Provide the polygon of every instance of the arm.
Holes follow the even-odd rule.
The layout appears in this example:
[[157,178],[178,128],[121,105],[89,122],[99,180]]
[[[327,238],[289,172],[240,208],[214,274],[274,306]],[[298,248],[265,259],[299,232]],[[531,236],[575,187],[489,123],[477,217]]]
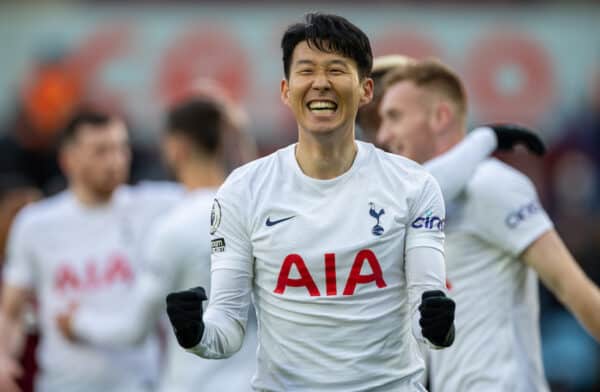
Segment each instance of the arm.
[[[413,334],[417,340],[426,341],[434,348],[450,347],[454,339],[454,302],[445,296],[445,264],[443,251],[445,210],[440,189],[437,183],[431,176],[426,174],[423,178],[424,182],[415,201],[410,210],[410,223],[407,228],[405,243],[404,265],[412,322]],[[431,224],[423,224],[424,219]]]
[[522,260],[536,271],[545,285],[571,312],[596,340],[600,342],[600,290],[585,274],[579,266],[554,229],[551,229],[535,240],[522,254]]
[[18,213],[11,227],[6,249],[6,258],[2,273],[2,290],[0,296],[0,390],[10,392],[19,391],[15,379],[21,375],[22,370],[16,358],[21,355],[24,339],[23,316],[25,305],[35,287],[35,272],[33,252],[31,246],[35,241],[35,233],[32,229],[34,225],[29,221],[27,207]]
[[438,182],[442,191],[443,196],[446,203],[452,200],[460,193],[471,178],[477,167],[482,161],[490,156],[495,150],[497,146],[497,142],[496,137],[492,129],[486,127],[482,127],[474,130],[467,135],[464,140],[447,152],[425,163],[424,166],[433,176]]
[[444,297],[438,302],[443,302],[442,306],[436,307],[433,312],[432,321],[426,321],[429,315],[424,314],[422,307],[424,300],[422,301],[423,295],[427,296],[432,293],[445,292],[445,265],[443,253],[439,249],[424,247],[410,249],[406,255],[405,267],[412,323],[412,331],[415,338],[419,341],[428,343],[430,347],[438,349],[451,344],[454,336],[453,322],[454,304],[452,300]]
[[[198,242],[191,244],[183,240],[188,237],[181,234],[182,227],[167,216],[154,223],[148,235],[143,255],[144,264],[127,296],[115,311],[98,312],[83,308],[72,308],[57,317],[58,327],[65,337],[71,341],[102,346],[114,346],[133,345],[141,343],[148,335],[154,331],[164,310],[164,296],[175,286],[181,272],[189,258],[199,253],[198,248],[204,256],[199,260],[193,259],[195,263],[200,262],[207,265],[206,271],[208,276],[208,260],[210,256],[207,231],[205,235],[207,244],[201,247],[203,236],[198,235]],[[200,218],[207,218],[208,213],[200,214]]]
[[226,266],[214,268],[211,274],[211,302],[203,315],[202,302],[207,299],[204,288],[200,287],[169,294],[166,299],[167,305],[167,312],[179,344],[188,351],[205,358],[216,359],[229,357],[240,349],[243,342],[250,303],[250,296],[253,276],[251,271]]
[[19,391],[15,380],[22,375],[22,370],[17,360],[21,353],[24,335],[22,317],[25,303],[28,297],[29,291],[25,289],[5,283],[2,289],[0,308],[0,390],[10,392],[14,392]]
[[529,151],[537,155],[543,155],[545,151],[544,144],[534,131],[518,125],[505,123],[507,124],[495,124],[479,127],[469,133],[461,142],[445,153],[425,163],[424,167],[434,176],[440,185],[445,201],[453,200],[463,189],[474,173],[479,164],[496,150],[503,151],[511,150],[518,144],[525,146]]
[[466,212],[477,220],[474,233],[514,258],[516,262],[523,262],[535,270],[543,282],[579,320],[597,340],[600,340],[600,291],[584,274],[554,229],[551,221],[539,203],[533,184],[524,176],[514,170],[490,170],[485,178],[481,178],[470,186],[473,202],[478,207]]
[[16,286],[6,284],[2,289],[0,315],[0,336],[2,353],[17,357],[21,354],[24,333],[22,319],[25,304],[29,295],[29,290]]
[[167,311],[180,345],[197,355],[207,358],[225,358],[239,350],[243,342],[253,280],[254,264],[247,217],[249,195],[240,195],[248,188],[242,183],[244,176],[238,176],[239,172],[234,172],[219,191],[212,208],[211,219],[211,287],[210,300],[205,314],[202,315],[201,299],[186,292],[169,294],[167,298]]
[[165,290],[158,279],[150,273],[145,273],[139,277],[126,302],[113,312],[106,314],[100,314],[72,307],[66,312],[58,315],[57,320],[59,328],[65,337],[71,341],[104,346],[121,347],[125,345],[133,345],[141,343],[157,324],[163,307],[163,301]]
[[188,350],[202,357],[215,359],[229,357],[241,348],[244,338],[249,307],[251,301],[250,296],[252,284],[252,274],[248,271],[229,269],[215,269],[211,275],[211,291],[209,304],[203,318],[204,324],[204,332],[198,345]]

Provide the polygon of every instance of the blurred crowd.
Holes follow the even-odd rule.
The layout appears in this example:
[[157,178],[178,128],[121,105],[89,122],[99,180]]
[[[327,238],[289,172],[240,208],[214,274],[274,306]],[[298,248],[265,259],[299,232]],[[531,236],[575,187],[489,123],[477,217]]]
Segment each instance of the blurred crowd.
[[[75,70],[79,65],[68,62],[61,56],[41,59],[21,83],[10,114],[0,126],[0,249],[4,249],[11,222],[18,210],[28,203],[57,193],[65,188],[66,183],[57,163],[57,139],[67,120],[81,106],[101,107],[117,112],[125,118],[130,118],[124,109],[96,99],[82,72]],[[600,266],[597,259],[600,254],[600,139],[600,72],[574,112],[557,115],[552,120],[554,137],[548,143],[549,153],[541,160],[520,152],[499,156],[524,172],[534,180],[543,203],[562,237],[587,274],[600,286]],[[600,351],[597,345],[551,295],[542,288],[542,325],[544,359],[547,376],[553,386],[553,391],[575,392],[600,391]],[[232,109],[231,126],[225,141],[228,168],[232,169],[248,161],[293,141],[294,129],[284,129],[275,138],[278,142],[260,139],[255,143],[249,126],[252,116],[217,83],[209,79],[199,79],[195,85],[189,87],[194,92],[223,102]],[[133,134],[131,184],[144,179],[169,180],[170,175],[161,161],[158,145],[144,140],[144,131],[135,124],[129,124]],[[31,390],[31,375],[35,370],[35,362],[32,356],[35,348],[35,325],[32,324],[30,341],[24,355],[27,370],[23,382],[26,390]]]

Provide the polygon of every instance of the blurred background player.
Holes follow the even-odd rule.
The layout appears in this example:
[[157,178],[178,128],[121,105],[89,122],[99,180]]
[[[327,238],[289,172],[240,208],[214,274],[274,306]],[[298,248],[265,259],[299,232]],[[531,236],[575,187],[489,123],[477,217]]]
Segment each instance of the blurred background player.
[[[524,175],[495,159],[489,159],[481,164],[461,195],[448,205],[447,236],[445,246],[447,257],[447,271],[452,293],[460,305],[457,310],[456,323],[458,331],[454,346],[443,352],[431,352],[431,377],[433,391],[478,391],[487,390],[548,391],[541,361],[537,276],[565,304],[596,339],[600,339],[600,291],[584,274],[562,242],[539,202],[533,185]],[[450,69],[438,62],[429,60],[403,65],[391,71],[384,79],[385,92],[380,108],[382,123],[377,138],[391,151],[423,163],[447,151],[464,138],[467,102],[461,81]]]
[[[531,151],[537,154],[542,154],[545,149],[542,141],[531,131],[523,127],[509,124],[497,124],[479,127],[473,130],[462,140],[439,156],[424,163],[424,167],[432,174],[439,184],[446,203],[454,199],[463,189],[480,163],[496,151],[512,150],[517,144],[523,145]],[[417,60],[403,55],[387,55],[374,58],[372,76],[374,83],[374,99],[368,104],[358,110],[357,123],[363,131],[363,136],[370,142],[383,149],[388,149],[384,140],[378,133],[381,123],[379,110],[384,91],[383,81],[386,74],[396,67],[417,62]],[[401,116],[402,112],[394,115]]]
[[371,74],[374,85],[373,98],[371,102],[359,109],[357,116],[357,120],[359,135],[363,140],[377,145],[377,134],[381,122],[378,110],[384,90],[382,83],[382,79],[389,70],[400,65],[415,61],[415,59],[404,55],[394,54],[375,57],[373,60],[373,66]]
[[[444,209],[441,193],[433,178],[413,162],[375,149],[371,144],[354,141],[354,127],[357,109],[371,100],[373,84],[369,76],[372,60],[369,40],[361,30],[340,16],[308,13],[304,22],[291,25],[281,39],[285,77],[281,84],[281,99],[291,110],[297,122],[298,142],[234,171],[219,190],[212,211],[213,248],[210,302],[203,319],[201,303],[206,297],[202,288],[169,294],[167,311],[180,345],[208,359],[233,355],[239,348],[245,332],[246,316],[252,292],[259,320],[259,341],[257,373],[253,380],[254,389],[276,391],[423,390],[419,380],[424,368],[417,350],[415,337],[440,348],[451,345],[454,331],[452,324],[454,303],[444,293],[443,230]],[[431,224],[410,224],[427,219]]]
[[[442,154],[428,161],[423,163],[424,168],[432,174],[439,184],[446,204],[450,203],[461,193],[474,174],[477,167],[495,151],[511,150],[519,143],[538,155],[543,153],[545,148],[541,140],[531,131],[525,128],[508,124],[496,124],[492,126],[479,127],[471,131],[465,138]],[[362,130],[369,130],[365,133],[372,142],[384,149],[388,149],[383,138],[378,133],[381,123],[380,106],[385,90],[383,83],[386,74],[397,67],[417,63],[416,59],[401,55],[388,55],[375,58],[372,73],[375,88],[373,101],[359,109],[357,120]],[[428,363],[428,350],[426,345],[421,345],[421,352]],[[397,118],[401,117],[404,113],[396,112],[392,114]]]
[[73,303],[77,303],[81,309],[99,313],[111,312],[127,297],[140,264],[141,246],[144,242],[147,228],[157,215],[165,212],[180,196],[180,190],[172,186],[144,185],[129,187],[123,185],[128,176],[130,153],[127,128],[121,119],[101,112],[82,110],[71,119],[62,136],[59,154],[61,168],[68,180],[68,190],[50,198],[32,204],[20,211],[11,229],[4,272],[0,311],[0,342],[1,346],[0,389],[8,392],[16,389],[12,380],[17,373],[13,358],[19,350],[17,337],[22,334],[21,322],[25,303],[29,293],[34,293],[38,306],[41,340],[37,356],[40,369],[35,389],[42,392],[65,391],[147,391],[153,384],[158,373],[158,341],[154,335],[134,347],[104,348],[76,345],[66,340],[58,330],[55,317]]
[[222,107],[224,116],[224,123],[222,141],[222,154],[225,159],[227,173],[244,164],[258,158],[258,151],[255,139],[249,132],[250,121],[250,117],[244,106],[234,101],[223,85],[212,79],[203,77],[196,79],[188,91],[181,93],[187,96],[192,96],[201,99],[202,98],[213,101]]
[[[90,344],[119,347],[136,344],[153,331],[153,327],[165,313],[164,298],[170,291],[181,290],[200,285],[208,289],[210,285],[210,244],[209,227],[211,207],[217,190],[225,178],[225,159],[223,155],[223,135],[226,125],[226,108],[211,99],[194,97],[179,103],[169,111],[162,142],[164,154],[167,164],[188,192],[186,197],[167,215],[158,219],[148,238],[144,269],[139,275],[135,286],[128,294],[128,300],[112,312],[104,314],[81,311],[65,313],[59,317],[59,326],[67,338],[81,344]],[[159,390],[166,392],[188,392],[197,390],[242,392],[251,390],[250,382],[255,370],[256,330],[255,316],[251,315],[244,345],[235,357],[222,361],[200,360],[186,352],[178,345],[174,335],[169,332],[167,344],[167,354]]]

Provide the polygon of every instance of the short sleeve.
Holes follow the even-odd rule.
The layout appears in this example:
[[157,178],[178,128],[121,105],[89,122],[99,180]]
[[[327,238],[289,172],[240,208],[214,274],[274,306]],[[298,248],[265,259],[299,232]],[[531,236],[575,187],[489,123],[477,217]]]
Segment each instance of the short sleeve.
[[494,176],[488,175],[470,187],[468,196],[473,202],[474,207],[466,212],[474,221],[476,229],[475,234],[499,247],[513,256],[518,256],[534,241],[554,226],[540,203],[534,187],[530,180],[520,173],[512,169]]
[[429,173],[423,173],[426,177],[424,183],[410,208],[409,225],[407,229],[405,247],[405,251],[418,247],[431,247],[439,250],[443,252],[445,215],[445,208],[440,188],[434,178]]
[[230,269],[241,270],[253,274],[253,266],[252,247],[249,233],[250,229],[246,215],[250,202],[249,197],[245,197],[246,191],[243,186],[243,181],[227,181],[218,191],[211,210],[211,270],[222,269]]
[[12,224],[7,244],[6,257],[2,276],[4,282],[12,285],[29,289],[33,288],[35,284],[35,274],[34,253],[31,247],[35,240],[32,233],[26,208],[19,213]]

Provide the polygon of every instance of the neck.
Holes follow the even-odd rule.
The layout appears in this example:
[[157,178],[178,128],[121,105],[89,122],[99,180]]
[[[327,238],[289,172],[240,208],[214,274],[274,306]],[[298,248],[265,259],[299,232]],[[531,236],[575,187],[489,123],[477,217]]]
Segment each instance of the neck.
[[189,191],[191,191],[202,188],[213,188],[218,187],[225,181],[225,171],[220,163],[217,159],[196,159],[189,161],[180,167],[176,172],[177,180],[182,183],[185,188]]
[[295,153],[296,159],[301,169],[307,176],[318,179],[331,179],[337,177],[350,169],[357,153],[357,148],[354,138],[354,128],[340,136],[334,132],[324,135],[316,135],[305,132],[299,132],[299,139]]
[[462,141],[464,137],[466,132],[463,127],[458,127],[449,131],[439,135],[436,139],[436,157],[446,152]]
[[113,192],[109,192],[105,193],[95,192],[87,187],[81,184],[75,183],[70,184],[70,189],[74,195],[77,200],[82,204],[88,207],[98,207],[103,205],[109,203],[112,197]]

